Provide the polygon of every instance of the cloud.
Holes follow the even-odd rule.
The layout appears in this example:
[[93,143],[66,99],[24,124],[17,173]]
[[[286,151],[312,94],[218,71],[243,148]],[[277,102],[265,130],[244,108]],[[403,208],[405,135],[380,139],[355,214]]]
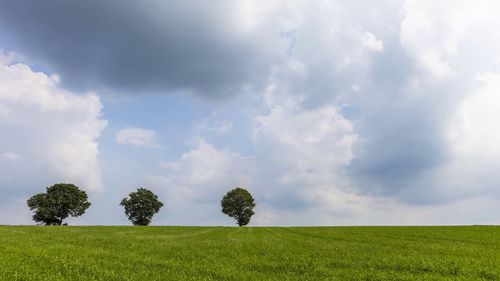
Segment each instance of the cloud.
[[348,166],[353,157],[352,150],[358,139],[351,122],[343,117],[336,106],[325,106],[313,109],[303,108],[295,98],[286,96],[281,99],[279,90],[271,86],[269,90],[266,109],[262,114],[255,117],[256,126],[254,127],[253,140],[256,153],[256,161],[255,165],[259,167],[258,174],[259,184],[272,187],[261,191],[269,196],[268,200],[273,201],[275,206],[279,204],[284,208],[302,208],[314,205],[320,205],[327,202],[325,195],[330,191],[335,192],[346,187],[345,178],[342,174],[343,169]]
[[[23,198],[35,192],[43,191],[44,187],[57,182],[70,181],[87,190],[101,190],[101,180],[98,156],[99,152],[97,141],[106,123],[101,116],[102,106],[98,97],[94,94],[77,95],[61,88],[57,76],[48,76],[40,72],[35,72],[27,65],[20,63],[6,63],[10,60],[0,60],[0,86],[0,135],[1,133],[0,146],[5,151],[0,154],[0,182],[2,186],[3,200],[15,197]],[[2,53],[0,57],[6,55]]]
[[[276,193],[283,194],[287,190],[298,193],[297,200],[286,198],[284,206],[321,206],[321,200],[310,200],[310,205],[304,203],[313,196],[315,188],[322,179],[330,184],[318,198],[328,198],[328,194],[341,197],[342,193],[379,198],[393,198],[407,204],[444,204],[487,194],[498,196],[491,183],[499,181],[489,169],[481,169],[486,162],[489,167],[497,167],[497,162],[470,154],[458,156],[455,146],[466,138],[450,138],[450,129],[462,123],[463,108],[481,108],[475,105],[479,96],[484,96],[485,112],[477,111],[474,118],[468,117],[469,128],[477,128],[467,138],[482,138],[489,143],[493,143],[495,132],[487,129],[493,126],[488,120],[496,120],[495,111],[496,99],[480,90],[486,78],[491,89],[500,65],[492,63],[497,57],[500,38],[492,29],[491,23],[499,20],[488,6],[497,5],[490,1],[472,8],[469,4],[445,5],[410,1],[402,7],[389,5],[382,10],[378,7],[367,6],[368,15],[386,15],[403,11],[403,18],[386,16],[383,24],[377,24],[375,18],[357,14],[349,4],[334,4],[322,6],[322,17],[314,11],[314,5],[307,5],[294,35],[294,45],[288,66],[284,64],[276,67],[268,85],[274,94],[263,93],[263,99],[269,100],[269,116],[277,119],[287,106],[290,111],[279,125],[273,126],[268,135],[256,149],[269,146],[260,157],[273,164],[266,180],[279,178],[283,171],[289,171],[294,177]],[[297,140],[296,146],[304,153],[315,148],[296,135],[296,131],[304,134],[323,125],[319,120],[330,120],[331,124],[348,124],[350,129],[342,131],[338,135],[354,141],[349,145],[337,146],[335,139],[326,142],[330,147],[318,145],[318,154],[297,154],[286,144],[288,139]],[[446,75],[425,62],[426,52],[435,53],[439,63],[451,69],[454,75]],[[303,180],[293,166],[296,158],[297,167],[313,167],[310,181]],[[371,36],[366,34],[377,34],[373,41],[383,43],[383,52],[376,52],[365,45]],[[339,159],[350,159],[341,165],[326,161],[330,151],[334,151]],[[356,112],[355,119],[344,115],[344,111],[338,109],[347,107]],[[339,114],[338,120],[319,113],[326,109]],[[484,145],[484,155],[496,155],[492,147]],[[472,142],[471,147],[483,147],[477,142]],[[349,17],[331,16],[341,12]],[[424,16],[435,13],[444,16],[436,17]],[[264,123],[256,122],[257,132]],[[308,117],[315,114],[321,119],[315,120]],[[476,50],[487,42],[481,53]],[[431,29],[422,29],[430,21]],[[485,75],[484,69],[496,70]],[[429,36],[429,40],[422,40],[422,36]],[[324,165],[313,166],[314,161]],[[275,169],[281,165],[288,169]],[[326,167],[324,174],[319,167]],[[310,126],[301,127],[302,122]],[[474,181],[482,183],[479,187]]]
[[20,158],[19,154],[11,152],[3,152],[5,153],[1,153],[0,156],[3,160],[14,161],[19,159]]
[[255,35],[269,43],[280,40],[278,33],[266,32],[269,11],[276,9],[272,1],[264,5],[256,5],[249,1],[216,1],[209,4],[202,1],[176,1],[167,3],[158,0],[136,1],[88,1],[73,3],[57,0],[43,2],[37,1],[21,2],[1,1],[0,30],[12,45],[6,47],[14,48],[24,54],[34,62],[42,65],[61,75],[63,84],[77,90],[96,89],[132,93],[184,91],[197,93],[210,98],[237,93],[262,82],[274,57],[273,51],[254,39]]
[[150,147],[152,148],[160,146],[157,142],[156,132],[152,130],[149,130],[141,128],[127,128],[119,131],[116,136],[116,142],[120,144],[131,145],[139,147]]
[[[389,5],[380,10],[380,5],[367,5],[364,13],[357,13],[356,4],[325,3],[317,5],[295,3],[276,16],[288,19],[292,28],[283,37],[288,41],[287,58],[274,65],[263,90],[244,102],[241,111],[249,116],[252,131],[251,152],[244,156],[248,165],[237,168],[253,179],[251,187],[259,197],[260,215],[255,218],[258,224],[276,223],[295,224],[293,219],[321,224],[335,222],[394,223],[405,221],[417,224],[434,221],[433,216],[455,221],[443,213],[448,209],[457,210],[474,202],[492,203],[484,194],[497,195],[492,183],[498,181],[491,169],[481,169],[483,163],[497,168],[494,156],[485,161],[489,152],[495,155],[493,147],[481,144],[475,137],[483,135],[486,143],[494,143],[496,132],[486,129],[492,126],[487,120],[496,120],[494,103],[491,95],[479,90],[486,79],[490,89],[494,83],[493,72],[484,73],[481,69],[497,67],[492,63],[498,56],[494,48],[500,41],[484,34],[491,34],[491,29],[483,19],[485,8],[475,8],[467,12],[468,5],[448,5],[451,13],[443,12],[444,6],[427,3],[421,4],[409,1],[405,6]],[[469,113],[474,102],[488,104],[490,109],[472,118]],[[484,153],[474,150],[475,154],[459,152],[468,141],[470,147],[487,147]],[[486,40],[489,44],[484,53],[478,54],[476,45]],[[445,19],[428,18],[427,14],[444,14]],[[434,28],[426,28],[429,20]],[[482,95],[483,100],[470,99]],[[399,215],[390,215],[396,209]],[[486,19],[495,20],[489,14]]]
[[[499,209],[493,205],[498,199],[498,133],[493,129],[498,118],[499,64],[500,35],[495,29],[499,24],[497,1],[463,2],[450,1],[428,2],[416,1],[350,2],[270,1],[261,4],[251,1],[201,3],[196,1],[173,2],[167,5],[159,1],[148,0],[140,3],[99,2],[95,1],[68,4],[62,1],[29,2],[5,2],[0,11],[0,35],[8,48],[26,55],[27,60],[61,75],[44,78],[60,89],[61,85],[77,90],[96,89],[118,93],[189,92],[219,101],[202,103],[203,111],[214,111],[193,121],[196,138],[178,158],[164,162],[159,174],[152,167],[148,183],[164,193],[170,218],[161,218],[164,223],[226,224],[227,219],[219,214],[218,201],[224,192],[237,185],[247,186],[258,199],[257,224],[323,224],[336,223],[343,224],[460,222],[455,213],[464,215],[464,222],[494,221],[489,213]],[[28,99],[43,113],[60,111],[65,105],[53,94],[42,93]],[[155,134],[140,131],[124,136],[120,142],[138,145],[154,144]],[[30,159],[24,148],[3,146],[0,152],[19,155],[16,161],[1,157],[0,162],[12,165]],[[0,106],[0,120],[7,120],[13,110],[5,101]],[[94,104],[88,96],[77,96],[65,91],[68,96]],[[101,121],[98,109],[88,114],[90,120]],[[17,54],[3,55],[10,68]],[[462,210],[477,205],[480,210],[469,213]]]
[[[182,212],[185,220],[203,223],[226,223],[218,208],[221,196],[228,190],[236,186],[243,186],[249,189],[256,197],[259,204],[255,223],[262,224],[278,221],[291,212],[317,210],[322,208],[324,215],[317,221],[324,221],[326,217],[333,214],[344,217],[355,215],[357,206],[367,199],[354,193],[349,190],[349,182],[343,172],[352,159],[352,149],[357,140],[352,123],[341,115],[337,107],[329,106],[313,109],[303,109],[299,101],[287,96],[281,96],[282,92],[270,86],[266,95],[267,98],[259,114],[250,116],[254,125],[251,142],[255,152],[250,155],[245,155],[225,149],[219,149],[203,138],[198,138],[190,149],[174,162],[163,162],[161,166],[167,169],[164,174],[150,176],[149,181],[152,186],[163,191],[165,198],[169,198],[174,204],[168,212]],[[186,221],[175,221],[182,224]],[[201,135],[206,131],[198,131]]]
[[383,42],[375,37],[375,35],[369,32],[365,32],[362,36],[362,43],[365,47],[375,51],[383,51]]
[[[494,11],[500,7],[498,1],[486,1],[474,2],[464,1],[458,2],[449,0],[423,4],[419,1],[410,0],[405,2],[403,9],[404,17],[401,23],[401,43],[422,70],[429,72],[434,79],[449,79],[457,75],[457,67],[460,67],[463,50],[459,50],[467,43],[476,44],[480,42],[483,44],[497,36],[486,38],[480,34],[489,34],[491,27],[496,20],[496,15]],[[475,31],[484,33],[473,34]],[[474,36],[476,40],[471,41]]]
[[[497,183],[500,179],[496,172],[500,167],[500,150],[497,144],[500,142],[500,135],[494,129],[500,117],[500,100],[497,94],[500,90],[500,72],[485,72],[478,74],[475,80],[475,86],[457,106],[451,114],[444,131],[449,149],[449,160],[437,169],[430,171],[423,191],[439,198],[451,198],[455,200],[460,199],[488,196],[492,199],[500,198],[500,194]],[[410,194],[417,192],[409,190]]]
[[191,149],[182,154],[178,160],[160,164],[165,170],[164,174],[148,176],[146,181],[151,186],[162,192],[164,198],[168,198],[169,203],[166,207],[168,212],[173,219],[163,219],[163,222],[178,224],[194,223],[203,225],[210,224],[228,224],[220,214],[220,200],[227,191],[237,186],[243,186],[251,189],[251,180],[250,176],[251,168],[249,160],[236,153],[225,150],[218,149],[201,138],[197,138],[192,145]]
[[[384,38],[388,53],[390,46],[400,43],[400,51],[391,50],[392,59],[386,57],[381,61],[375,60],[373,68],[397,59],[404,68],[391,70],[384,75],[398,75],[398,79],[388,79],[374,74],[370,76],[370,88],[358,90],[356,99],[350,99],[345,102],[360,110],[362,116],[356,122],[355,128],[363,143],[354,150],[355,157],[349,170],[359,193],[375,196],[392,196],[407,203],[418,204],[442,204],[484,194],[486,188],[493,195],[490,182],[498,181],[496,177],[483,169],[471,167],[496,167],[496,164],[478,155],[459,153],[456,147],[464,147],[468,141],[470,147],[481,146],[480,142],[469,142],[471,139],[492,138],[492,134],[485,134],[486,130],[465,130],[465,128],[484,128],[492,124],[485,120],[496,116],[478,110],[471,116],[470,112],[480,100],[489,106],[484,108],[496,108],[496,99],[481,90],[484,77],[488,77],[488,85],[494,85],[492,75],[483,75],[485,70],[498,71],[498,65],[490,63],[497,55],[497,50],[500,45],[500,37],[492,30],[493,22],[499,21],[490,8],[498,4],[493,1],[484,1],[476,5],[468,2],[451,2],[424,3],[417,1],[407,1],[403,7],[403,16],[400,25],[398,42]],[[491,146],[484,146],[484,154],[495,153]],[[484,184],[473,184],[474,179]]]
[[218,134],[222,134],[226,133],[232,129],[234,125],[232,121],[224,120],[210,120],[214,118],[209,118],[201,121],[199,125],[197,126],[196,130],[198,133],[203,132],[213,132]]

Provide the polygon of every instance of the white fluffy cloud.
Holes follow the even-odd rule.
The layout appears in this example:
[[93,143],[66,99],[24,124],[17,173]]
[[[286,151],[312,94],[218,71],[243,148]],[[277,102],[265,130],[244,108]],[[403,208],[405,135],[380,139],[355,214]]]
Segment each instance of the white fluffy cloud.
[[254,165],[257,167],[255,184],[260,196],[261,210],[255,217],[255,223],[265,225],[274,223],[292,225],[299,221],[308,220],[308,224],[326,224],[334,220],[338,223],[343,219],[361,214],[372,199],[354,194],[349,188],[350,182],[344,171],[353,158],[353,147],[360,141],[354,130],[353,123],[343,117],[336,106],[328,105],[312,109],[303,108],[300,103],[291,96],[284,99],[268,98],[266,113],[256,116],[253,138],[256,154]]
[[375,51],[383,51],[383,42],[375,37],[375,35],[369,32],[364,32],[362,36],[362,43],[365,47]]
[[0,53],[0,124],[0,148],[0,181],[6,198],[13,196],[23,197],[37,191],[43,191],[45,186],[58,182],[69,181],[79,185],[86,190],[99,190],[101,186],[101,180],[98,157],[99,151],[97,141],[107,122],[101,118],[102,105],[95,94],[78,95],[62,89],[59,85],[59,80],[57,76],[48,76],[43,73],[34,71],[27,65],[13,62],[13,57]]
[[[217,223],[229,224],[233,222],[220,214],[219,203],[221,196],[229,189],[238,186],[245,186],[255,195],[259,203],[255,223],[259,225],[277,223],[293,224],[290,214],[300,210],[309,214],[320,209],[323,215],[317,215],[316,223],[324,223],[334,214],[345,216],[351,216],[359,212],[359,206],[370,198],[354,194],[348,190],[348,180],[342,171],[352,160],[352,149],[358,140],[351,122],[343,117],[336,106],[329,106],[313,109],[305,109],[292,97],[284,96],[271,85],[268,90],[261,112],[251,117],[254,128],[251,141],[255,154],[247,156],[224,149],[219,149],[202,138],[198,138],[191,149],[184,153],[178,160],[161,164],[167,170],[164,175],[150,176],[149,183],[157,189],[163,190],[166,198],[172,203],[167,211],[177,218],[182,213],[183,220],[172,222],[183,224],[188,221],[204,224]],[[205,119],[201,124],[211,127]]]
[[433,192],[446,194],[453,197],[462,198],[489,195],[490,199],[500,198],[500,192],[498,188],[500,164],[500,134],[496,129],[500,115],[500,73],[486,72],[478,75],[475,82],[475,86],[458,105],[452,113],[445,131],[449,146],[449,161],[434,172],[433,180],[438,183],[438,187]]
[[260,115],[256,116],[254,121],[255,125],[253,137],[254,146],[257,154],[256,158],[257,164],[260,168],[259,176],[262,180],[261,184],[277,185],[272,189],[268,189],[266,193],[274,193],[274,196],[280,196],[281,192],[294,194],[313,204],[321,204],[322,199],[326,199],[323,193],[339,190],[346,185],[345,178],[342,174],[343,170],[351,161],[353,147],[358,141],[358,137],[354,131],[353,124],[342,116],[336,106],[329,105],[311,109],[304,108],[295,97],[279,97],[279,90],[271,84],[266,95],[266,110]]
[[161,163],[166,172],[162,175],[150,175],[146,182],[157,190],[162,190],[162,194],[169,202],[166,207],[166,212],[170,213],[169,217],[173,217],[174,219],[164,219],[162,223],[177,224],[195,223],[204,225],[224,223],[224,218],[220,215],[219,204],[220,199],[227,190],[239,186],[251,187],[249,160],[237,154],[223,149],[218,149],[202,138],[197,138],[192,145],[191,149],[184,153],[177,161]]
[[[460,74],[457,68],[464,67],[469,68],[475,64],[471,59],[475,59],[484,64],[484,55],[491,55],[490,51],[495,51],[490,44],[498,42],[499,36],[492,30],[498,21],[498,16],[496,12],[500,7],[500,3],[494,0],[478,1],[420,1],[410,0],[405,2],[403,10],[404,18],[401,24],[401,42],[409,54],[414,58],[417,65],[437,79],[448,79]],[[472,50],[474,57],[464,57],[464,53]],[[481,45],[482,53],[477,52],[478,43]],[[467,45],[471,46],[475,49],[467,50]]]
[[116,139],[117,143],[122,144],[126,144],[135,146],[140,147],[159,147],[157,140],[156,133],[154,130],[150,130],[141,128],[128,128],[120,130],[117,134]]

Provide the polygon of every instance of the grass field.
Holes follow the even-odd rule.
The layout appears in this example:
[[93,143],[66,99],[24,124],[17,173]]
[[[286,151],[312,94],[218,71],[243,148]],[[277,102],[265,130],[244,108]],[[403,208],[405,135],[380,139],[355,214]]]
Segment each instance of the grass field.
[[0,277],[4,280],[329,280],[500,280],[500,227],[488,226],[444,227],[338,227],[280,228],[167,227],[64,227],[0,226]]

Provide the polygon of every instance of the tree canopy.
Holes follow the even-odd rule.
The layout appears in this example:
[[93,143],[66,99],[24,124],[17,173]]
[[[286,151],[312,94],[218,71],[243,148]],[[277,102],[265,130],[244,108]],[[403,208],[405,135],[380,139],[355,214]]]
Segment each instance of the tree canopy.
[[81,190],[73,184],[59,183],[46,188],[46,193],[40,193],[33,196],[27,200],[27,204],[30,210],[34,211],[33,220],[48,225],[61,225],[68,216],[77,217],[83,215],[90,206],[86,192]]
[[255,205],[254,199],[250,192],[243,188],[238,187],[226,193],[221,202],[222,212],[227,215],[235,219],[237,223],[240,227],[248,224],[251,218],[254,214],[253,207],[254,209]]
[[120,204],[125,209],[125,213],[133,225],[146,226],[150,224],[153,216],[158,213],[160,209],[164,204],[158,200],[158,196],[151,191],[145,188],[138,188],[136,192],[130,193],[128,198],[123,198]]

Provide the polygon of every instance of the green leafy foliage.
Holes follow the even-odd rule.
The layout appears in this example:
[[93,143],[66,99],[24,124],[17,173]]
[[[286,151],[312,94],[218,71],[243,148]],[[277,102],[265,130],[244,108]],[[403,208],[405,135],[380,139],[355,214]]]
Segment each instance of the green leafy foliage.
[[237,223],[240,227],[248,224],[251,218],[254,214],[253,208],[255,207],[254,200],[250,192],[243,188],[237,187],[226,194],[223,198],[221,202],[222,212],[227,215],[235,219]]
[[150,224],[153,216],[158,213],[160,209],[164,204],[158,200],[158,196],[151,191],[145,188],[138,188],[136,192],[130,193],[128,198],[123,198],[120,205],[124,207],[125,213],[133,225],[146,226]]
[[48,225],[61,225],[68,216],[77,217],[83,215],[90,206],[86,192],[81,190],[73,184],[59,183],[47,188],[46,193],[37,194],[28,199],[27,204],[30,210],[34,211],[33,220]]

